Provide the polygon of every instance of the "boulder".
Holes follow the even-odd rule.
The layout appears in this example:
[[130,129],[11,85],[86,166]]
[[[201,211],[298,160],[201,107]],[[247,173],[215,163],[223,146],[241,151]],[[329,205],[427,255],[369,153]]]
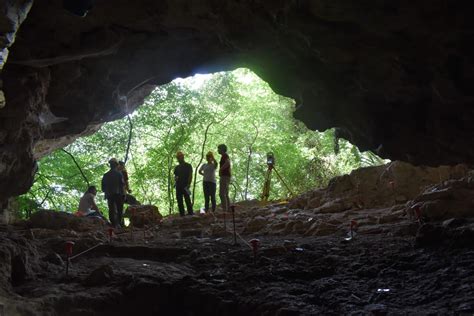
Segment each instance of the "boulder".
[[134,205],[132,206],[128,206],[125,212],[124,216],[130,218],[131,225],[138,227],[143,227],[147,225],[154,225],[160,223],[163,218],[159,211],[157,207],[153,205]]
[[266,219],[260,216],[258,216],[248,221],[245,231],[247,233],[254,233],[259,231],[263,229],[267,224],[268,223]]
[[108,283],[112,278],[114,274],[113,271],[112,267],[109,265],[103,265],[98,268],[94,270],[88,275],[84,281],[84,284],[88,286],[102,286]]
[[64,212],[49,210],[40,210],[40,211],[33,213],[29,220],[27,224],[29,228],[41,228],[54,230],[67,229],[71,230],[80,231],[96,230],[103,229],[105,223],[102,219],[93,217],[77,217],[72,214]]

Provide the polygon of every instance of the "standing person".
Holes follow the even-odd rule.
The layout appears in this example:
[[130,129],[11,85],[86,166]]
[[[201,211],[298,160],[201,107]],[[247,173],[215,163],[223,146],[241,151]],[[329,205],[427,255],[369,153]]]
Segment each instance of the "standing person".
[[102,184],[101,186],[107,200],[109,212],[109,218],[113,226],[117,228],[121,228],[120,224],[122,223],[123,212],[124,198],[125,193],[124,190],[124,181],[123,176],[121,172],[117,170],[118,164],[117,160],[113,158],[109,160],[110,170],[106,173],[104,175],[102,179]]
[[184,216],[185,214],[183,202],[183,196],[185,201],[188,215],[193,215],[193,210],[190,197],[190,187],[192,180],[192,174],[193,170],[191,165],[185,162],[184,155],[181,151],[177,151],[176,157],[179,163],[174,170],[175,179],[176,197],[178,205],[180,216]]
[[199,170],[199,174],[203,176],[203,189],[205,201],[205,212],[207,213],[209,209],[209,200],[211,200],[212,208],[212,212],[215,212],[216,206],[216,199],[215,195],[216,191],[216,181],[215,172],[217,168],[217,162],[214,157],[212,152],[207,152],[206,157],[207,163],[202,165]]
[[220,178],[219,189],[219,193],[221,202],[221,206],[224,212],[229,211],[230,203],[229,192],[229,188],[231,177],[231,164],[230,159],[227,153],[227,146],[224,144],[219,144],[218,147],[218,152],[221,156],[219,164],[219,174]]
[[121,172],[123,176],[124,180],[124,186],[125,198],[124,203],[131,205],[140,205],[141,203],[131,194],[132,192],[129,185],[129,179],[128,172],[125,166],[125,162],[123,161],[119,161],[119,164],[117,170]]
[[125,166],[125,162],[123,161],[119,161],[119,164],[117,170],[121,172],[123,176],[124,184],[124,189],[125,193],[132,193],[132,192],[129,186],[129,180],[128,173]]

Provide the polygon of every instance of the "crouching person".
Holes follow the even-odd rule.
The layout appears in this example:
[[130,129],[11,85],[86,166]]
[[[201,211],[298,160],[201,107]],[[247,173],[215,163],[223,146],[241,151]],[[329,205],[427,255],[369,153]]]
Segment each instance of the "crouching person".
[[80,216],[91,217],[97,217],[101,218],[106,221],[105,217],[101,214],[96,204],[95,199],[97,192],[97,190],[95,186],[89,186],[87,190],[81,198],[79,204],[78,211],[78,215]]

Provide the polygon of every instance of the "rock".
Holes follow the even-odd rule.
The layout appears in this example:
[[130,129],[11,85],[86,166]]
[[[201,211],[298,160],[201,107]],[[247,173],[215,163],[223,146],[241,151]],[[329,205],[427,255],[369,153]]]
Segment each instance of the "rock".
[[59,254],[52,252],[42,258],[43,261],[51,263],[55,265],[59,265],[60,266],[64,265],[64,262],[62,258]]
[[248,221],[245,230],[246,233],[254,233],[259,231],[263,229],[267,224],[267,220],[264,218],[260,216],[258,216]]
[[344,211],[351,208],[351,205],[347,205],[345,200],[341,198],[337,199],[331,200],[321,206],[315,209],[315,212],[320,213],[336,213]]
[[311,225],[309,229],[308,228],[304,234],[306,236],[324,236],[329,235],[337,231],[337,226],[329,224],[324,222],[320,223],[316,222]]
[[288,308],[287,308],[280,308],[280,309],[276,311],[276,316],[297,316],[302,314],[296,309]]
[[388,313],[388,308],[386,305],[382,304],[371,304],[366,306],[365,305],[365,310],[371,314],[369,315],[380,316],[387,315]]
[[84,281],[84,284],[88,286],[103,286],[109,282],[113,277],[114,273],[112,267],[109,265],[103,265],[93,271],[88,275]]
[[12,285],[16,286],[22,283],[26,278],[28,273],[27,270],[27,264],[28,256],[22,255],[21,256],[20,254],[13,257],[11,263],[11,279]]
[[442,222],[442,227],[446,228],[449,227],[456,227],[461,225],[465,223],[466,223],[466,221],[465,219],[457,218],[452,218],[447,220],[446,220]]
[[159,211],[157,207],[153,205],[134,205],[132,206],[128,206],[124,214],[125,217],[129,217],[132,225],[136,227],[143,227],[147,225],[155,225],[161,222],[163,218]]
[[202,230],[194,229],[195,230],[189,229],[191,230],[181,230],[179,233],[180,238],[197,237],[201,238],[203,234]]
[[74,216],[74,215],[69,213],[49,210],[40,210],[40,211],[33,213],[28,222],[28,226],[31,228],[42,228],[54,230],[67,229],[78,231],[82,231],[95,230],[103,229],[105,222],[99,218],[81,217]]
[[443,241],[444,237],[444,230],[442,227],[436,226],[429,224],[425,224],[420,226],[417,232],[415,242],[415,246],[419,247],[440,246]]
[[[308,201],[305,207],[305,209],[313,209],[317,208],[321,206],[321,196],[318,196],[313,198]],[[301,203],[302,205],[302,202]]]
[[395,214],[390,214],[382,215],[379,219],[379,224],[393,223],[399,221],[401,217],[401,214],[397,213],[393,213]]

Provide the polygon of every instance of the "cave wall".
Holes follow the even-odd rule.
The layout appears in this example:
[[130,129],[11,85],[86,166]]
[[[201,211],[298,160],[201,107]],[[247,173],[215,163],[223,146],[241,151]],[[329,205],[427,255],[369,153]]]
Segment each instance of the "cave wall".
[[374,149],[382,157],[429,165],[474,162],[474,108],[473,104],[474,54],[470,44],[474,38],[474,21],[469,17],[468,1],[422,0],[381,1],[377,0],[279,0],[170,0],[166,1],[134,0],[97,1],[86,17],[82,18],[65,11],[60,0],[29,1],[10,0],[0,3],[0,65],[4,65],[1,75],[4,98],[0,92],[0,201],[26,191],[31,185],[38,158],[73,141],[76,137],[96,131],[103,122],[119,118],[134,110],[155,86],[193,74],[248,67],[268,82],[277,93],[295,98],[298,104],[295,117],[305,122],[309,128],[321,130],[337,126],[339,135],[358,145],[361,150]]

